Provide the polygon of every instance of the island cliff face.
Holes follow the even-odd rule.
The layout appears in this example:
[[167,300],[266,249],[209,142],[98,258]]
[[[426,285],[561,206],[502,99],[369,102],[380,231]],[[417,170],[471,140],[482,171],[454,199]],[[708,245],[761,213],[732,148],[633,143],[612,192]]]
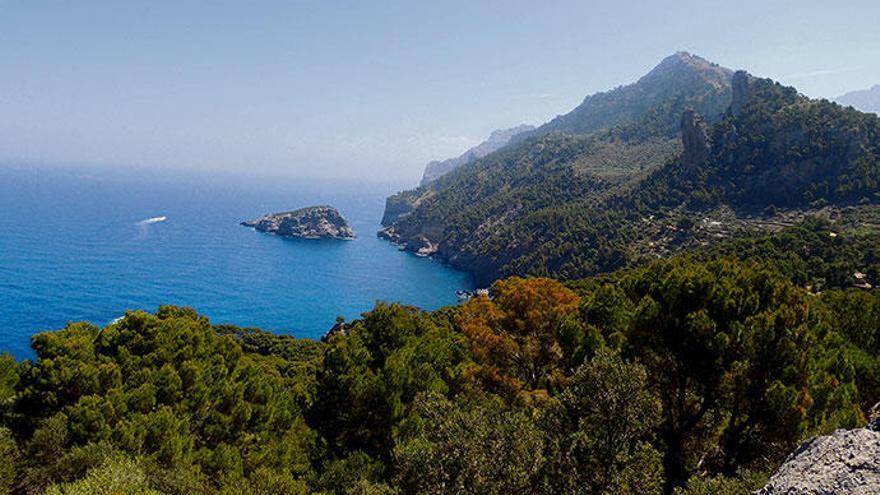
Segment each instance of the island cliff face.
[[241,225],[252,227],[258,231],[276,234],[282,236],[310,239],[330,238],[341,239],[354,239],[356,235],[345,218],[334,208],[330,206],[313,206],[292,211],[267,214],[258,219],[241,222]]

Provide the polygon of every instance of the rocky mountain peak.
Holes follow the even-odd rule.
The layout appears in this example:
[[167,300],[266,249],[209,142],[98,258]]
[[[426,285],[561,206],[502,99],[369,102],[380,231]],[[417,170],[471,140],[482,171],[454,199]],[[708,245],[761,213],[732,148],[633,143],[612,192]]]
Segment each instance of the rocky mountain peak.
[[650,132],[660,135],[669,136],[677,133],[682,109],[689,107],[695,108],[710,122],[717,120],[727,108],[730,98],[730,80],[734,71],[687,52],[677,52],[663,60],[649,72],[634,83],[587,96],[581,104],[568,113],[557,117],[533,131],[520,134],[515,140],[557,132],[585,134],[616,127],[645,127],[648,116],[652,120]]
[[732,74],[732,70],[722,67],[703,58],[685,51],[680,51],[665,58],[648,73],[638,81],[643,85],[659,79],[674,78],[680,77],[684,74],[695,74],[704,80],[719,84],[725,84],[729,81]]

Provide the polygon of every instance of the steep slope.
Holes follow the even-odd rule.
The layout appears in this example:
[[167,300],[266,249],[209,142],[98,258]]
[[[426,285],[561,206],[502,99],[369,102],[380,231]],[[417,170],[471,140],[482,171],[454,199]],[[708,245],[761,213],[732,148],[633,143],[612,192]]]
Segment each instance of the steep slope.
[[458,167],[473,160],[483,157],[499,149],[504,146],[516,135],[525,132],[533,130],[534,126],[523,124],[518,126],[500,130],[493,131],[487,139],[478,145],[469,149],[457,157],[441,161],[433,161],[427,164],[422,178],[420,182],[420,187],[448,173]]
[[[760,228],[779,228],[821,208],[880,203],[880,147],[880,123],[875,115],[866,114],[825,101],[812,101],[798,94],[796,90],[740,72],[733,77],[729,108],[714,126],[694,111],[684,111],[676,117],[683,139],[682,153],[661,140],[624,140],[617,130],[578,136],[554,133],[524,141],[469,165],[438,182],[444,187],[421,189],[404,195],[415,207],[387,228],[382,234],[398,242],[430,245],[440,258],[474,273],[481,283],[512,274],[551,275],[568,279],[610,270]],[[620,174],[624,162],[631,167],[616,177],[603,172],[605,162]],[[604,153],[608,160],[596,160]]]
[[863,112],[870,112],[880,114],[880,85],[875,85],[870,89],[850,92],[835,99],[836,102],[845,106],[851,106]]
[[686,52],[678,52],[664,59],[653,69],[635,83],[585,97],[580,105],[567,114],[558,117],[530,132],[522,134],[515,139],[520,140],[553,132],[567,132],[583,134],[618,126],[624,127],[623,134],[644,135],[664,135],[675,134],[678,129],[677,116],[687,108],[693,108],[711,120],[717,119],[725,109],[730,97],[730,82],[733,71]]

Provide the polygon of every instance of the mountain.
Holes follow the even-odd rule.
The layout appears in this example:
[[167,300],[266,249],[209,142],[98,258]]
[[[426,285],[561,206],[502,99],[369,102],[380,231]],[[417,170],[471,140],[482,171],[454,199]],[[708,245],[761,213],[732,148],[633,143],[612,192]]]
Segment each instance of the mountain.
[[433,161],[427,164],[422,178],[420,182],[420,187],[448,173],[458,167],[473,160],[487,155],[499,149],[504,146],[517,134],[528,131],[533,130],[534,126],[523,124],[518,126],[506,129],[493,131],[487,140],[474,147],[469,149],[457,157],[441,161]]
[[719,120],[730,102],[732,71],[690,54],[679,52],[665,59],[648,74],[632,84],[588,97],[574,110],[530,132],[518,134],[508,146],[460,167],[451,173],[415,190],[401,192],[387,199],[381,235],[414,251],[430,252],[455,265],[478,274],[478,279],[491,280],[499,267],[533,247],[528,243],[505,245],[526,240],[544,220],[541,216],[550,208],[565,208],[599,197],[610,189],[663,165],[679,151],[679,127],[681,113],[688,108],[700,108],[710,123]]
[[851,106],[864,112],[870,112],[880,114],[880,85],[876,85],[870,89],[850,92],[835,99],[836,102],[845,106]]
[[624,133],[669,135],[677,132],[677,117],[687,107],[693,108],[711,120],[717,119],[726,107],[730,97],[730,82],[733,71],[686,52],[678,52],[661,61],[657,66],[635,83],[588,96],[580,105],[567,114],[559,116],[534,130],[520,135],[518,139],[543,135],[554,132],[565,132],[585,134],[622,125]]
[[[635,83],[587,97],[583,103],[567,114],[559,117],[531,131],[516,134],[500,152],[511,158],[520,156],[522,165],[529,165],[528,155],[538,152],[548,159],[562,158],[568,162],[578,162],[577,169],[592,170],[607,179],[642,171],[660,163],[675,152],[680,115],[686,108],[696,108],[711,121],[719,119],[730,101],[732,71],[685,52],[679,52],[666,58],[648,74]],[[457,179],[451,178],[421,185],[417,190],[403,192],[388,198],[382,225],[387,227],[441,190],[447,189]],[[465,168],[472,171],[482,167],[475,162],[485,163],[492,161],[494,153],[482,159],[469,162]],[[506,179],[494,177],[501,180],[496,185],[496,192],[510,189]],[[462,177],[470,176],[471,172],[464,171]],[[569,177],[556,177],[567,182]],[[519,170],[528,176],[529,170]]]
[[[641,90],[617,88],[619,109],[642,108],[628,113],[628,118],[609,120],[578,109],[545,125],[555,130],[533,136],[466,165],[426,187],[389,197],[383,236],[412,250],[431,254],[457,267],[470,271],[481,285],[508,275],[535,275],[574,278],[612,270],[757,230],[788,226],[814,212],[830,208],[864,209],[879,202],[880,124],[877,117],[825,101],[813,101],[775,82],[738,72],[729,81],[715,77],[730,72],[711,63],[683,63],[698,58],[676,54],[633,85]],[[589,132],[589,123],[611,125]],[[678,88],[659,99],[662,88]],[[637,103],[643,93],[651,105]]]
[[[527,125],[496,131],[484,142],[453,159],[432,162],[427,165],[420,186],[425,185],[459,166],[492,153],[510,142],[520,142],[531,137],[540,136],[556,132],[587,134],[621,125],[621,133],[647,131],[654,135],[674,134],[677,129],[677,120],[666,118],[671,114],[679,113],[687,106],[692,107],[713,119],[718,117],[729,96],[730,79],[733,71],[686,52],[678,52],[668,57],[636,83],[586,97],[584,101],[569,113],[559,116],[537,128]],[[651,119],[659,119],[647,125]]]

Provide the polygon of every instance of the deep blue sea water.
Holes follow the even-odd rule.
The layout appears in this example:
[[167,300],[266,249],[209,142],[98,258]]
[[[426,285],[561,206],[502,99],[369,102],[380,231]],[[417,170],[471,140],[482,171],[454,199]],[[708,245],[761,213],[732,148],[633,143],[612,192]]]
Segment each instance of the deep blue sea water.
[[[377,300],[397,301],[431,310],[456,302],[456,289],[471,288],[470,276],[430,260],[403,253],[375,236],[390,185],[364,182],[324,181],[140,172],[129,174],[96,170],[55,169],[0,166],[0,349],[21,358],[32,357],[28,339],[34,333],[63,327],[67,322],[84,320],[103,325],[133,308],[155,311],[160,304],[190,305],[217,323],[230,323],[317,339],[332,326],[338,314],[351,319],[372,308]],[[353,241],[289,239],[258,233],[237,223],[267,213],[315,204],[332,204],[349,220],[359,237]],[[143,223],[144,219],[166,216],[165,222]]]

